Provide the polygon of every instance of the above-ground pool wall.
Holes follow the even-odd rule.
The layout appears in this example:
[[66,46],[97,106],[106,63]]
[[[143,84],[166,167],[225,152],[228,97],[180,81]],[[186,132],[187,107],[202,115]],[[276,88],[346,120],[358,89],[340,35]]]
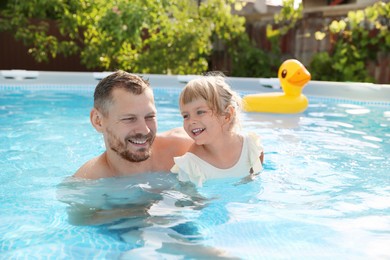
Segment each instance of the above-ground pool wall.
[[[96,86],[97,82],[112,72],[60,72],[38,71],[14,70],[0,70],[0,86],[33,85],[59,85]],[[390,85],[366,83],[340,82],[320,81],[310,81],[303,90],[304,95],[366,101],[379,101],[390,102]],[[279,81],[277,78],[249,78],[227,77],[227,81],[235,91],[266,93],[271,92],[281,92]],[[182,88],[190,80],[198,76],[196,75],[169,75],[147,74],[141,74],[144,78],[148,79],[153,87],[174,88]]]

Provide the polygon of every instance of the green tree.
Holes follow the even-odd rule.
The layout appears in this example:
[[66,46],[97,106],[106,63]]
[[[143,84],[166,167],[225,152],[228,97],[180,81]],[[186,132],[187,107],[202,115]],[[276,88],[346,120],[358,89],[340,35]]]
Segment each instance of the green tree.
[[386,3],[382,1],[378,1],[371,6],[369,6],[363,10],[350,11],[345,19],[337,20],[332,21],[330,25],[325,28],[324,32],[316,32],[317,40],[323,40],[327,33],[334,41],[332,50],[328,53],[319,53],[314,56],[310,65],[310,69],[313,79],[320,80],[347,81],[354,81],[373,82],[374,80],[368,73],[366,66],[369,61],[376,61],[379,53],[389,54],[390,50],[390,35],[389,31],[390,11],[390,3]]
[[281,37],[287,34],[290,30],[295,28],[296,26],[301,20],[303,16],[303,6],[301,2],[296,9],[294,5],[294,0],[283,0],[282,8],[279,13],[274,14],[274,23],[277,28],[275,30],[271,24],[267,25],[267,37],[271,42],[272,48],[272,52],[278,55],[281,55],[280,45],[280,41]]
[[0,13],[0,30],[13,32],[16,39],[22,41],[29,49],[29,53],[39,62],[43,62],[60,55],[80,55],[81,63],[92,69],[100,69],[111,70],[119,68],[139,73],[168,73],[179,74],[200,73],[208,70],[208,60],[213,50],[212,45],[217,38],[229,48],[234,47],[234,42],[245,33],[244,18],[231,14],[231,8],[232,0],[208,0],[200,2],[195,0],[162,0],[158,1],[140,0],[117,0],[113,1],[99,0],[40,0],[18,1],[7,0],[6,4],[2,3]]
[[280,42],[282,37],[287,34],[290,30],[295,28],[297,23],[302,19],[303,7],[301,3],[296,9],[294,6],[294,0],[283,0],[283,5],[279,13],[274,14],[274,24],[267,24],[267,33],[265,37],[271,42],[271,51],[264,50],[256,46],[256,43],[250,40],[246,34],[241,36],[237,42],[235,48],[229,48],[233,64],[233,70],[232,72],[233,76],[254,77],[276,77],[279,67],[282,62],[282,54],[280,46]]

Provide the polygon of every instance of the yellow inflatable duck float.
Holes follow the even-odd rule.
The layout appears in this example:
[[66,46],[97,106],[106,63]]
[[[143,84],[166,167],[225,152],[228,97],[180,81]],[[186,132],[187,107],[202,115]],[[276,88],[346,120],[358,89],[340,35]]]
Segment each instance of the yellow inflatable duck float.
[[283,62],[278,71],[278,77],[284,93],[264,93],[247,95],[243,97],[244,110],[248,112],[280,113],[285,114],[302,113],[308,106],[308,98],[301,93],[305,85],[312,77],[302,63],[294,59],[290,59]]

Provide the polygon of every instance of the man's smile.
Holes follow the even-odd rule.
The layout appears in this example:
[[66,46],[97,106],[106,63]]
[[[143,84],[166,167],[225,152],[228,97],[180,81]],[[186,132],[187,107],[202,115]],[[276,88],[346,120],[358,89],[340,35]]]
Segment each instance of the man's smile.
[[127,141],[133,144],[138,145],[145,145],[148,141],[149,139],[148,138],[144,139],[130,139],[130,137]]

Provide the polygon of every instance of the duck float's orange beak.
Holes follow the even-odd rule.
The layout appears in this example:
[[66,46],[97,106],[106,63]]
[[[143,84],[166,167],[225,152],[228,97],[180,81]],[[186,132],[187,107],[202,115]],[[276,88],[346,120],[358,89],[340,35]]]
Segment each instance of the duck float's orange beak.
[[291,84],[292,84],[296,86],[303,87],[309,80],[310,82],[311,77],[310,73],[303,67],[296,71],[287,81]]

